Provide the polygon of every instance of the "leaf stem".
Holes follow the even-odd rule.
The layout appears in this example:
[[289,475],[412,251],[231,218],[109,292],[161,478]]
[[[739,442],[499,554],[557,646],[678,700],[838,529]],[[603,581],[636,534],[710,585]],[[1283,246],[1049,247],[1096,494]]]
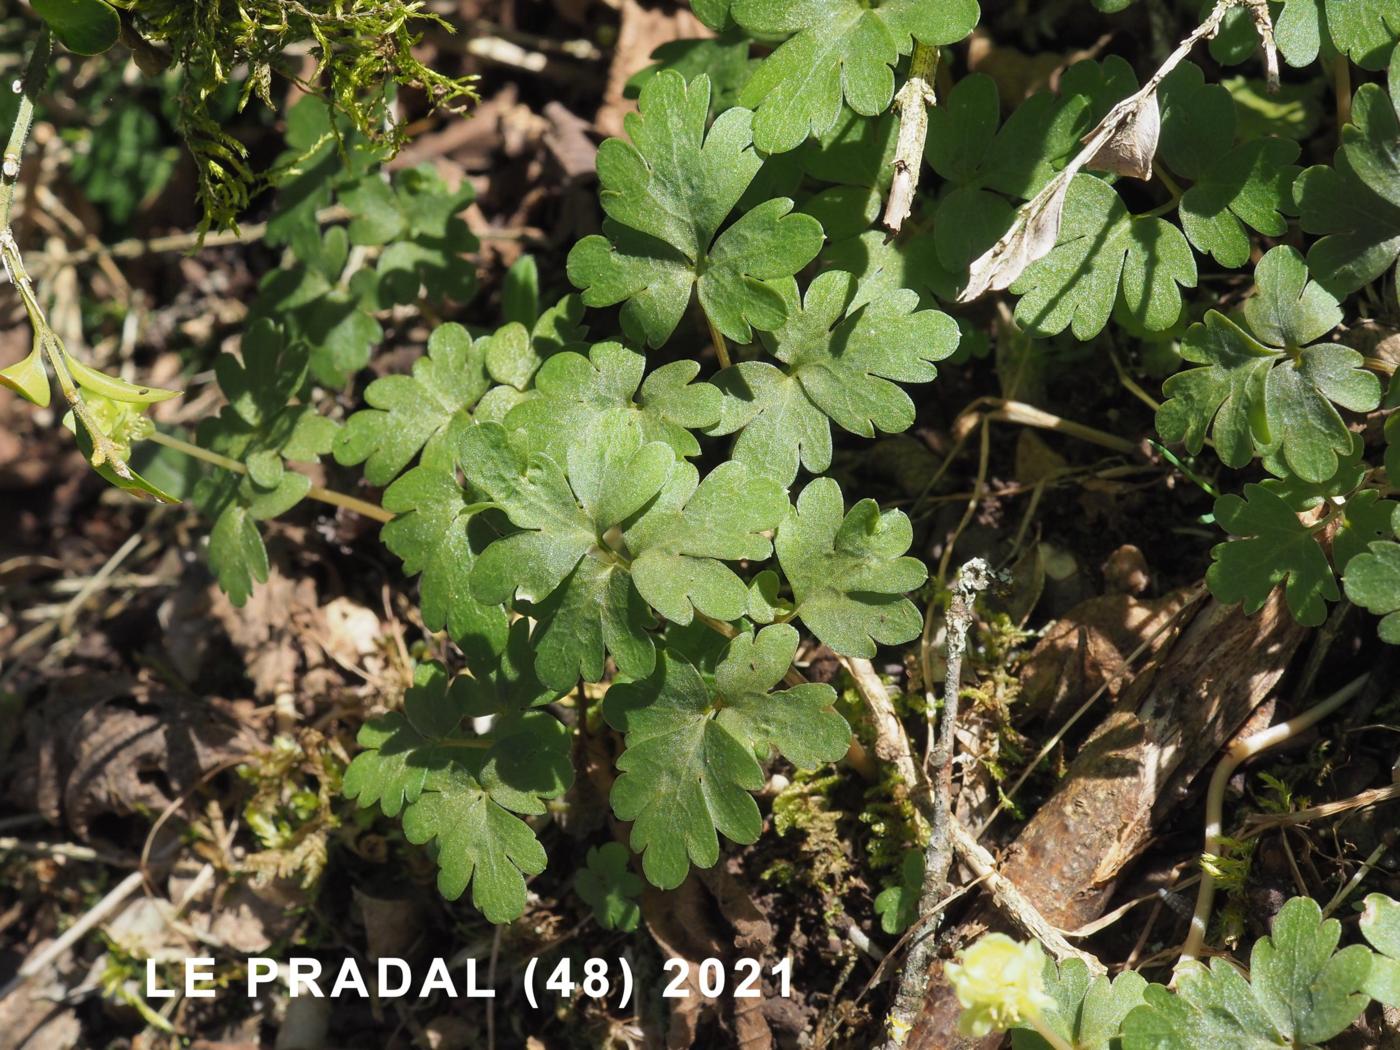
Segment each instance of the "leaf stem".
[[15,186],[19,177],[23,150],[32,123],[37,95],[45,79],[51,48],[51,34],[46,24],[40,31],[22,79],[17,83],[16,88],[21,97],[15,120],[0,165],[0,230],[8,231]]
[[[1305,731],[1355,697],[1369,679],[1369,673],[1358,677],[1325,699],[1292,718],[1233,743],[1215,769],[1207,792],[1204,854],[1219,855],[1224,847],[1222,828],[1224,797],[1229,782],[1240,765],[1249,759]],[[1199,960],[1204,948],[1217,881],[1203,865],[1196,903],[1188,935],[1175,970],[1180,974],[1182,965]]]
[[706,314],[706,319],[719,365],[721,369],[729,368],[731,363],[726,340],[712,319]]
[[1332,80],[1335,96],[1338,141],[1341,142],[1343,129],[1352,121],[1352,90],[1349,58],[1344,54],[1340,54],[1332,61]]
[[[153,431],[145,439],[183,454],[229,471],[240,474],[248,474],[246,464],[160,431]],[[385,523],[394,520],[395,514],[381,506],[313,484],[307,492],[309,498],[356,513],[368,518]]]
[[1073,1046],[1062,1038],[1046,1025],[1038,1017],[1029,1017],[1025,1019],[1044,1040],[1055,1050],[1074,1050]]

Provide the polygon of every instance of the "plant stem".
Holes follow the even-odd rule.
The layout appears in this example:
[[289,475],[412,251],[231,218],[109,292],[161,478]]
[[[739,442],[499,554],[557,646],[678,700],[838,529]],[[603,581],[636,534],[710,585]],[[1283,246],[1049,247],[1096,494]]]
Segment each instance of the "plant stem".
[[[247,468],[245,464],[160,431],[153,431],[146,439],[196,459],[235,473],[247,474]],[[381,506],[313,484],[307,492],[308,497],[327,504],[351,511],[365,517],[385,523],[394,520],[395,515]]]
[[1350,62],[1345,54],[1339,54],[1332,62],[1332,80],[1334,89],[1338,139],[1340,143],[1343,128],[1352,121],[1352,96]]
[[33,118],[36,98],[45,80],[51,47],[50,32],[46,24],[39,34],[22,79],[16,85],[21,97],[15,121],[6,145],[0,170],[0,229],[8,232],[15,185],[19,177],[23,150]]
[[719,330],[712,319],[706,313],[706,318],[714,348],[716,353],[720,368],[724,369],[730,367],[731,362],[725,337]]
[[[1288,720],[1233,743],[1217,766],[1207,791],[1204,853],[1218,855],[1223,846],[1222,823],[1225,791],[1230,780],[1241,764],[1262,752],[1299,734],[1317,723],[1357,695],[1370,675],[1363,674],[1314,706]],[[1189,932],[1176,967],[1177,974],[1184,964],[1198,960],[1204,948],[1217,882],[1204,867]]]
[[882,221],[892,235],[900,232],[903,222],[911,214],[913,197],[919,181],[928,126],[927,108],[935,104],[936,95],[933,83],[939,60],[939,48],[916,42],[910,62],[908,78],[894,99],[894,108],[899,118],[899,129],[893,167],[893,174],[887,206]]
[[1075,1050],[1072,1046],[1037,1018],[1026,1018],[1040,1037],[1044,1040],[1055,1050]]

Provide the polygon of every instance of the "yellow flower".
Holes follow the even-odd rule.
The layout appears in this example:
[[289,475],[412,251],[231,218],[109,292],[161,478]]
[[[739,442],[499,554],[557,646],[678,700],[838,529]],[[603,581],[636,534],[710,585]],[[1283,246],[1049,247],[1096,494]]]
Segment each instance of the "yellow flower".
[[[115,400],[88,390],[83,396],[92,420],[124,462],[130,458],[133,442],[147,438],[155,426],[145,414],[147,405]],[[63,420],[64,426],[71,431],[76,433],[74,414],[70,411]],[[100,460],[94,462],[94,466],[100,465]]]
[[959,1021],[960,1031],[965,1035],[981,1037],[995,1031],[1002,1031],[1021,1021],[1032,1021],[1055,1002],[1043,989],[1043,971],[1046,959],[1038,942],[1020,943],[1005,935],[995,933],[986,935],[959,953],[955,960],[946,964],[946,973],[964,1010]]

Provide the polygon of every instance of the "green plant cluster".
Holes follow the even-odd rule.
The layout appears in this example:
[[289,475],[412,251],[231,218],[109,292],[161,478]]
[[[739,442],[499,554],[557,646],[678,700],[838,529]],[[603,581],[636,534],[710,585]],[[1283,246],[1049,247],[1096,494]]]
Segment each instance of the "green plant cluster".
[[[721,839],[752,844],[764,826],[755,798],[775,757],[807,770],[842,759],[852,736],[832,686],[805,682],[792,668],[805,634],[840,655],[865,658],[920,637],[924,617],[908,596],[928,579],[908,516],[846,491],[829,475],[837,431],[868,439],[910,428],[917,394],[969,339],[948,311],[989,288],[1007,289],[1026,346],[1124,336],[1174,364],[1155,416],[1160,439],[1228,470],[1213,516],[1225,532],[1205,576],[1216,597],[1256,612],[1279,587],[1298,621],[1317,626],[1342,595],[1379,616],[1381,638],[1400,644],[1400,425],[1390,416],[1379,439],[1359,425],[1368,414],[1400,404],[1391,364],[1351,345],[1358,319],[1394,325],[1400,234],[1400,18],[1391,0],[1292,0],[1274,7],[1279,52],[1293,68],[1325,62],[1362,71],[1333,161],[1300,167],[1308,114],[1246,74],[1216,82],[1179,55],[1148,80],[1117,56],[1073,63],[1055,85],[1011,106],[982,73],[957,77],[929,113],[916,213],[898,238],[875,226],[890,194],[901,130],[895,91],[913,61],[967,38],[981,14],[974,0],[694,0],[715,38],[668,45],[633,83],[638,109],[597,153],[602,229],[571,247],[566,272],[577,291],[543,307],[532,263],[511,270],[497,328],[437,324],[413,369],[369,382],[362,407],[338,425],[315,409],[315,386],[341,388],[366,365],[395,306],[431,313],[476,291],[462,209],[471,198],[425,170],[380,174],[381,144],[332,71],[331,109],[313,99],[292,110],[268,240],[288,251],[261,286],[241,352],[216,368],[230,405],[200,429],[200,444],[242,468],[201,482],[194,499],[214,518],[209,563],[236,603],[268,572],[258,521],[286,512],[310,491],[296,464],[331,457],[383,491],[383,541],[418,585],[424,625],[456,642],[466,669],[424,663],[398,709],[366,725],[343,785],[348,796],[402,820],[409,841],[433,844],[443,895],[470,898],[493,923],[521,915],[528,878],[546,867],[538,820],[571,785],[570,731],[550,708],[584,683],[607,682],[600,716],[623,739],[610,801],[649,882],[666,889],[719,860]],[[1223,962],[1185,976],[1176,995],[1127,975],[1111,985],[1068,966],[1046,971],[1059,1037],[1082,1047],[1307,1046],[1335,1035],[1373,999],[1396,1002],[1395,905],[1374,902],[1363,927],[1374,948],[1337,949],[1339,929],[1306,900],[1288,905],[1245,978]],[[639,886],[611,845],[591,854],[576,886],[607,928],[634,926]],[[1198,38],[1220,66],[1255,62],[1262,46],[1246,4],[1221,0]],[[248,41],[190,29],[173,8],[138,0],[130,13],[203,55],[249,55]],[[914,850],[876,906],[891,933],[913,921],[923,871]],[[1235,271],[1228,296],[1202,293],[1204,267]],[[410,4],[387,37],[398,41],[418,9]],[[209,189],[216,213],[239,198]],[[274,63],[252,61],[254,91]],[[294,19],[277,32],[320,35]]]
[[[1254,942],[1247,975],[1222,958],[1182,969],[1173,990],[1128,971],[1112,979],[1092,976],[1082,961],[1045,961],[1036,996],[1044,1003],[1011,1026],[1014,1050],[1054,1050],[1048,1034],[1072,1050],[1196,1050],[1203,1047],[1261,1050],[1289,1047],[1305,1050],[1324,1045],[1356,1021],[1372,1001],[1395,1006],[1400,993],[1400,905],[1379,893],[1366,897],[1358,926],[1367,943],[1338,948],[1342,935],[1341,921],[1325,917],[1316,902],[1302,897],[1289,900],[1274,919],[1271,934]],[[969,1015],[996,1008],[998,1003],[970,1003]]]

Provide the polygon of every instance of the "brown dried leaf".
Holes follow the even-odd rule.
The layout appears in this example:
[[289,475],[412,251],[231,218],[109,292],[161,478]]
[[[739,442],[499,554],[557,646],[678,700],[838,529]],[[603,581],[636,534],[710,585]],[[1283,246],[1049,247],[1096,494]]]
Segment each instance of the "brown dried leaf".
[[[1108,697],[1115,698],[1126,684],[1126,678],[1114,678],[1122,669],[1125,658],[1181,610],[1189,594],[1178,590],[1159,599],[1144,601],[1126,594],[1101,595],[1082,602],[1047,630],[1021,669],[1022,701],[1017,714],[1026,718],[1043,714],[1053,721],[1066,716],[1096,690],[1106,684]],[[1154,644],[1155,649],[1167,640],[1165,633]]]
[[603,100],[595,118],[595,128],[603,136],[620,136],[624,134],[623,117],[636,109],[636,102],[624,98],[624,88],[630,77],[649,64],[651,54],[660,45],[674,40],[710,37],[715,35],[688,10],[671,10],[645,7],[636,0],[622,0],[620,7],[620,26]]
[[[1155,91],[1126,109],[1108,137],[1085,163],[1085,167],[1150,181],[1160,133],[1160,110]],[[1097,133],[1098,128],[1085,138],[1086,145]],[[1111,113],[1103,124],[1108,125],[1115,114]]]
[[967,284],[958,297],[958,302],[970,302],[988,291],[1002,290],[1012,285],[1026,268],[1049,253],[1057,243],[1066,195],[1073,173],[1072,168],[1067,168],[1019,211],[1012,227],[1001,239],[972,263]]
[[705,958],[727,959],[731,952],[717,929],[710,898],[693,872],[676,890],[662,891],[649,886],[643,891],[640,903],[643,918],[651,935],[666,956],[687,961],[686,979],[681,985],[686,994],[682,997],[668,1000],[671,1008],[670,1022],[665,1043],[667,1050],[687,1050],[694,1045],[702,1015],[720,1011],[723,999],[705,997],[700,987],[699,966]]

